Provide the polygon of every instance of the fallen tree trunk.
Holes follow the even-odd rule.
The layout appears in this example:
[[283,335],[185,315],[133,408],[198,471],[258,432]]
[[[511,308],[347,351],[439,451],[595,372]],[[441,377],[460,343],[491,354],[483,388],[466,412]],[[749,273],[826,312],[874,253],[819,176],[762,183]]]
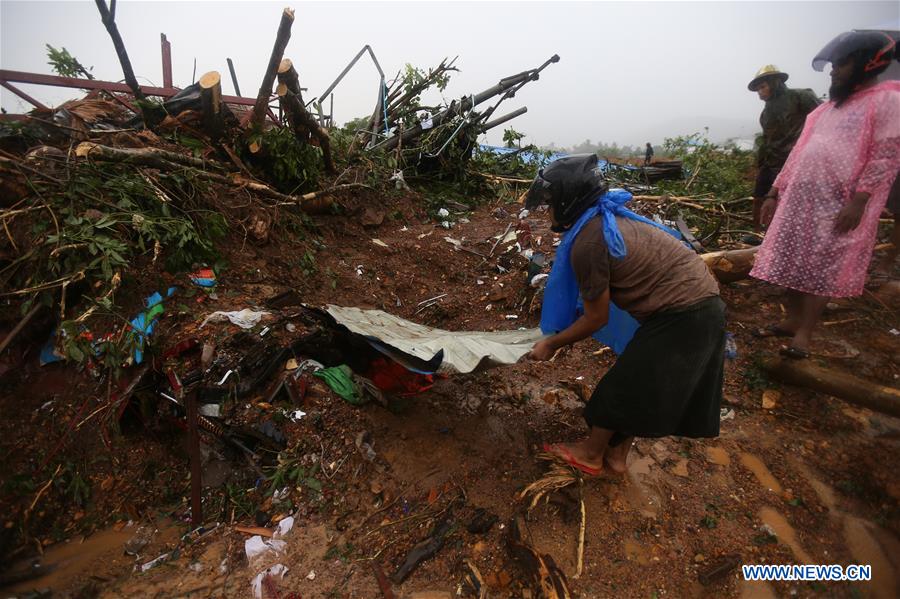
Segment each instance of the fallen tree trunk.
[[[728,250],[705,253],[700,256],[720,282],[725,283],[733,282],[747,278],[755,262],[756,254],[759,250],[759,246],[749,248]],[[891,247],[891,244],[879,244],[872,250],[876,252]]]
[[896,417],[900,417],[900,390],[862,379],[845,372],[830,370],[817,366],[808,360],[795,360],[779,357],[764,362],[764,368],[771,377],[782,382],[818,391],[866,408]]
[[111,162],[124,162],[156,168],[171,170],[173,164],[199,169],[212,169],[221,170],[218,166],[197,158],[155,148],[115,148],[90,142],[83,142],[76,147],[76,156]]
[[344,189],[369,186],[355,183],[339,185],[329,189],[312,192],[299,196],[294,196],[281,193],[262,183],[245,179],[236,175],[228,176],[208,171],[212,165],[201,160],[166,151],[148,148],[139,149],[114,148],[83,141],[76,149],[76,155],[102,161],[125,162],[165,170],[192,169],[193,174],[201,178],[226,185],[248,189],[261,195],[281,201],[276,206],[296,206],[304,211],[312,214],[324,212],[332,205],[333,200],[322,196]]
[[286,7],[283,12],[276,39],[264,77],[258,93],[257,99],[252,112],[250,123],[253,128],[261,128],[265,118],[266,111],[271,94],[274,81],[286,47],[290,39],[292,26],[294,19],[294,11]]
[[204,129],[211,139],[216,140],[220,139],[224,131],[224,120],[222,109],[221,77],[218,72],[212,71],[203,75],[198,82],[200,89],[200,98],[203,115],[202,120]]
[[322,157],[325,161],[325,170],[332,174],[335,174],[334,161],[331,157],[331,139],[326,130],[322,128],[316,120],[306,109],[301,101],[299,96],[290,90],[287,85],[279,85],[278,94],[281,100],[281,105],[298,140],[302,143],[306,143],[309,139],[310,133],[316,138],[322,151]]
[[727,283],[741,280],[747,277],[754,264],[758,246],[751,248],[719,251],[702,254],[700,256],[720,282]]
[[111,8],[107,7],[106,0],[95,0],[104,25],[110,35],[123,70],[125,81],[135,98],[139,100],[145,100],[146,97],[138,84],[135,76],[121,36],[115,23],[115,0],[112,0]]

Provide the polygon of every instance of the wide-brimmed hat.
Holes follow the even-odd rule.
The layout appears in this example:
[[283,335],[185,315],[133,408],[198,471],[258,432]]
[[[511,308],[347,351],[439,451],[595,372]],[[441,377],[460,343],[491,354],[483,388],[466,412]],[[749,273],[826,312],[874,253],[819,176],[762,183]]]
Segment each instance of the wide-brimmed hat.
[[789,78],[788,74],[781,71],[774,65],[769,64],[760,68],[755,77],[750,82],[748,85],[748,89],[755,92],[764,78],[769,77],[778,77],[783,83]]

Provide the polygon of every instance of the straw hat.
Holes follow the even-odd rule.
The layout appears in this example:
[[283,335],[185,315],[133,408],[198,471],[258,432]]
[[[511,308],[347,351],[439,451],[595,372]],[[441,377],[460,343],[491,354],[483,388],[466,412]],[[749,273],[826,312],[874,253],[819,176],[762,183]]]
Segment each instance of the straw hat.
[[780,71],[775,65],[768,64],[760,68],[755,77],[750,82],[747,88],[751,91],[756,91],[763,78],[773,76],[778,77],[784,83],[788,78],[788,74]]

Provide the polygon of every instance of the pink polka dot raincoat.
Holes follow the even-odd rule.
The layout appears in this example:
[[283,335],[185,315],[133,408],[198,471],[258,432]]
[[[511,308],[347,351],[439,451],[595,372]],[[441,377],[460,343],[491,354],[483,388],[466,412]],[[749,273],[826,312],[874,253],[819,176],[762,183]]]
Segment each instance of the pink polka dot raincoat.
[[[774,184],[779,198],[775,215],[757,255],[750,276],[805,293],[830,297],[845,297],[861,295],[876,237],[879,217],[885,206],[890,188],[900,169],[900,81],[886,81],[855,93],[837,109],[832,101],[825,103],[808,115],[802,133]],[[852,199],[856,192],[868,192],[870,197],[858,228],[844,234],[834,232],[835,221],[843,206]]]

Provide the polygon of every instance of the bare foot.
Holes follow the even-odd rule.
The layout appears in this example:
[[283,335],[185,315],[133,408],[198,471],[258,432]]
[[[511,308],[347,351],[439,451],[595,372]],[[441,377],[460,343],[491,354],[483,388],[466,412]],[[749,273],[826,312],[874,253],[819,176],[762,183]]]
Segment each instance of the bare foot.
[[596,471],[602,470],[604,461],[603,452],[598,453],[589,445],[587,440],[568,444],[557,444],[546,446],[547,451],[557,456],[570,465],[580,465]]
[[611,471],[622,476],[627,470],[626,461],[629,452],[632,446],[633,437],[628,437],[617,446],[607,448],[604,457],[604,465]]

